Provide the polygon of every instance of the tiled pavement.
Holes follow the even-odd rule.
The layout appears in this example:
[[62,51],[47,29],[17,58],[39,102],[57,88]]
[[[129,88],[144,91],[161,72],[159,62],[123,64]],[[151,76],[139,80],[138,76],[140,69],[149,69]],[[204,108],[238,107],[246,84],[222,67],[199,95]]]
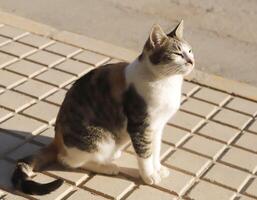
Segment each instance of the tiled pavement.
[[183,199],[212,200],[230,200],[257,199],[257,102],[212,88],[195,82],[185,81],[183,88],[182,103],[180,110],[169,122],[164,131],[162,150],[162,163],[170,169],[171,175],[159,184],[152,186],[145,186],[138,177],[136,162],[132,147],[128,146],[120,159],[116,161],[121,169],[121,174],[115,177],[105,176],[82,171],[67,171],[58,166],[54,166],[50,169],[36,175],[34,179],[44,182],[60,177],[65,180],[65,184],[56,191],[48,195],[40,197],[21,194],[12,190],[10,186],[10,177],[16,160],[37,150],[50,142],[54,134],[54,125],[57,112],[65,94],[74,80],[96,67],[104,63],[116,61],[120,58],[104,55],[108,47],[105,46],[105,52],[94,52],[84,48],[70,45],[61,41],[56,41],[48,37],[41,36],[7,25],[1,25],[0,32],[0,143],[0,199],[71,199],[126,199],[133,200],[150,199],[154,200]]

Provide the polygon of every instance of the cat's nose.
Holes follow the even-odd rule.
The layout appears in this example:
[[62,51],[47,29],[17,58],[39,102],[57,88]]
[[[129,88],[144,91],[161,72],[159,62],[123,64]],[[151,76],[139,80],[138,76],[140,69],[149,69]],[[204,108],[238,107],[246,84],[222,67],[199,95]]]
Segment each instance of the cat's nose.
[[192,66],[194,63],[194,59],[195,58],[191,57],[185,53],[183,53],[183,56],[186,62],[191,64]]
[[192,66],[194,62],[192,59],[188,58],[186,60],[188,64],[189,62]]

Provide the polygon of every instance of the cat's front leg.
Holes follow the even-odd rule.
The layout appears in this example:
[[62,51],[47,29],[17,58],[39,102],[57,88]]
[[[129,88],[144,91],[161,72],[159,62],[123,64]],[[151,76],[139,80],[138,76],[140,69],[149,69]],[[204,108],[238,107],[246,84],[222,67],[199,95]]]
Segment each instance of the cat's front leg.
[[160,130],[156,132],[155,133],[153,137],[153,165],[155,170],[159,175],[161,178],[165,178],[169,176],[169,170],[165,166],[161,165],[161,160],[160,155],[161,151],[162,131],[163,133],[162,129],[158,129]]
[[143,131],[138,130],[135,132],[130,132],[130,135],[133,146],[135,151],[137,155],[138,164],[139,168],[139,172],[141,177],[144,181],[146,184],[150,184],[150,185],[159,183],[161,180],[161,178],[159,174],[155,169],[154,164],[154,158],[152,148],[153,144],[152,141],[153,131],[149,130],[150,129],[146,129]]

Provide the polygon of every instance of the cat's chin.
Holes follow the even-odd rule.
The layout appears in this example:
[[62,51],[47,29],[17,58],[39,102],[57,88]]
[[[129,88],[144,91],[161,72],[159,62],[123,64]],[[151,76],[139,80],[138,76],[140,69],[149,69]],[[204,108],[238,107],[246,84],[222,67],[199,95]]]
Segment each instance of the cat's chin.
[[183,66],[183,70],[180,71],[180,72],[183,76],[187,76],[188,75],[193,71],[194,67],[194,65],[189,64],[185,64],[187,65]]

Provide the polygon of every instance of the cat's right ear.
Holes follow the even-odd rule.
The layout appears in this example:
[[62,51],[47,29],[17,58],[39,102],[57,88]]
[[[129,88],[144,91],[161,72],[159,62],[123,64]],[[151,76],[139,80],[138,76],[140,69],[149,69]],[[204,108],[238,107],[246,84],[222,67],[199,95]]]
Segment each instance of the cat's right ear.
[[183,37],[183,35],[184,23],[182,19],[179,24],[174,28],[175,29],[171,31],[168,35],[168,36],[173,37],[175,37],[181,40]]
[[148,50],[154,49],[159,47],[163,45],[163,44],[166,40],[168,38],[167,36],[164,32],[160,26],[161,25],[155,24],[154,24],[151,31],[148,39],[145,46]]

